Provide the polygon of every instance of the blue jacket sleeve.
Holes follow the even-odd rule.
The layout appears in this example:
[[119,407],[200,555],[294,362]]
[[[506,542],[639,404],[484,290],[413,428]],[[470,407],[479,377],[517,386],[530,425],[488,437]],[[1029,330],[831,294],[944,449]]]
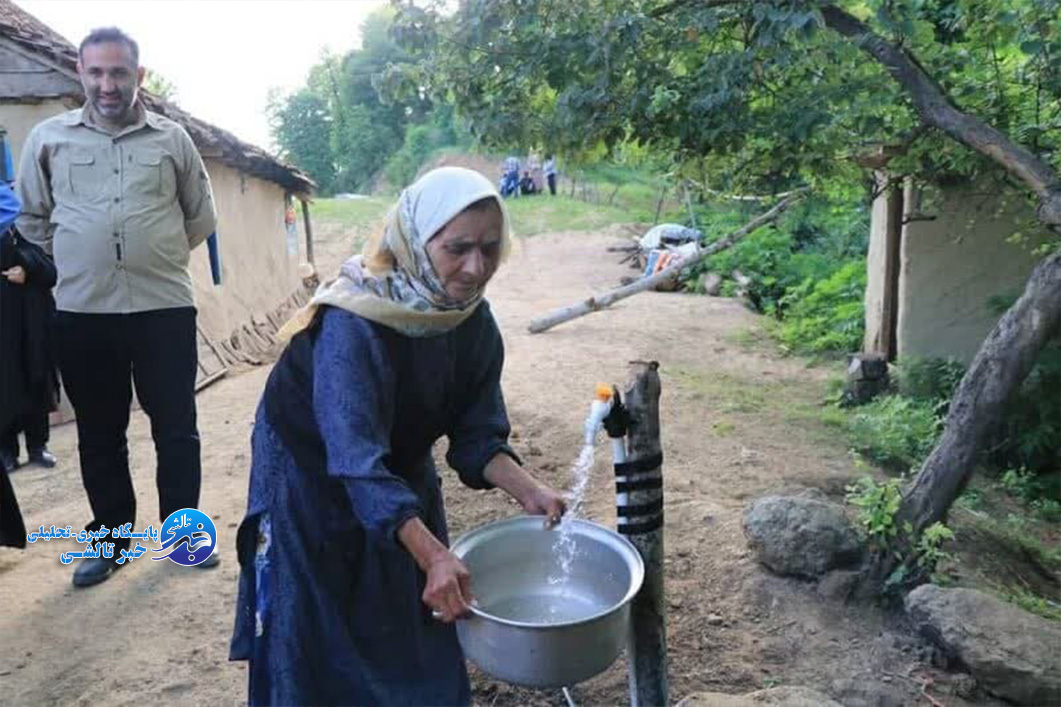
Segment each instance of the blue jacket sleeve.
[[21,202],[19,198],[11,188],[6,183],[0,182],[0,232],[6,231],[16,220],[21,210]]
[[500,383],[504,359],[503,341],[491,318],[485,342],[479,350],[483,353],[485,364],[482,375],[475,383],[469,392],[467,401],[448,433],[449,447],[446,457],[448,464],[455,469],[464,484],[475,489],[488,489],[493,487],[484,476],[485,466],[499,453],[507,454],[521,465],[521,460],[508,444],[510,428]]
[[368,533],[376,539],[388,543],[396,543],[396,530],[405,521],[421,512],[419,500],[407,484],[387,468],[385,461],[390,451],[390,437],[394,416],[395,378],[384,344],[366,321],[350,313],[329,308],[324,314],[319,335],[314,348],[314,414],[324,443],[328,474],[343,481],[356,516]]

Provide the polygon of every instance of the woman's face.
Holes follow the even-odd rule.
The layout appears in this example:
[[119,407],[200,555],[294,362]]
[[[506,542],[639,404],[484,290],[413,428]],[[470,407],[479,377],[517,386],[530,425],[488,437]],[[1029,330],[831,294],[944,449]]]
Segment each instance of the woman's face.
[[483,289],[494,274],[500,262],[502,239],[502,217],[500,209],[492,200],[487,206],[464,210],[450,221],[427,242],[426,250],[434,268],[448,296],[457,301],[466,301]]

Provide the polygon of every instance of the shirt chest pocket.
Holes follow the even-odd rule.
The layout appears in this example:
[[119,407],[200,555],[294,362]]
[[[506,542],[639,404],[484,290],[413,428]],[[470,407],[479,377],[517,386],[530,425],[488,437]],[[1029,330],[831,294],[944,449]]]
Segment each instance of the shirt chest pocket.
[[128,153],[125,174],[124,193],[126,198],[134,203],[155,202],[161,199],[173,198],[175,194],[175,173],[172,161],[164,152],[157,150],[138,150]]
[[68,174],[71,193],[79,198],[90,200],[98,198],[105,193],[108,179],[105,168],[94,154],[86,152],[76,152],[69,155],[68,160]]

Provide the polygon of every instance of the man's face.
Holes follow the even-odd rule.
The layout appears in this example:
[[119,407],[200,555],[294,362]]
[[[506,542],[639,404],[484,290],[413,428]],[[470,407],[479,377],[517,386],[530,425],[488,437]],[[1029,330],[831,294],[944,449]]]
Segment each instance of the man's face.
[[85,46],[77,67],[87,99],[98,114],[109,121],[120,122],[128,117],[137,96],[137,91],[144,78],[145,70],[134,63],[129,46],[122,42],[105,42]]

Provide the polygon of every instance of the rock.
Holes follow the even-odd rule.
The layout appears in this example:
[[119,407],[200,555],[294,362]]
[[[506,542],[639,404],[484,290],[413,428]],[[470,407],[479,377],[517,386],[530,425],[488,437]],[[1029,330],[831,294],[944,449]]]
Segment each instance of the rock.
[[705,621],[708,625],[717,626],[723,625],[724,621],[723,617],[717,614],[712,613],[707,616]]
[[944,589],[934,585],[922,585],[905,598],[905,607],[909,616],[921,626],[922,633],[939,645],[943,651],[967,669],[982,688],[1000,697],[1021,705],[1061,704],[1061,670],[1057,658],[1057,647],[1061,645],[1061,625],[1031,614],[984,593],[964,588]]
[[746,509],[743,518],[744,533],[759,562],[777,574],[815,578],[833,569],[853,566],[862,558],[862,547],[854,529],[838,505],[811,498],[801,497],[767,496],[755,501]]
[[914,693],[911,685],[904,683],[884,683],[877,674],[860,674],[853,677],[837,678],[830,683],[830,690],[845,707],[906,707],[922,703]]
[[845,602],[850,598],[857,588],[860,578],[860,572],[853,570],[833,570],[820,579],[816,589],[819,596],[832,601]]
[[855,354],[850,357],[844,391],[841,402],[844,406],[860,405],[868,402],[877,396],[887,391],[890,385],[887,364],[887,360],[880,354]]
[[700,284],[705,294],[711,296],[718,296],[721,290],[723,279],[718,273],[703,273],[700,277]]
[[761,690],[739,696],[716,692],[703,692],[691,694],[680,701],[676,707],[842,707],[839,703],[832,700],[825,694],[804,687],[792,686],[785,686]]
[[888,375],[887,360],[882,354],[861,353],[851,356],[849,361],[847,375],[849,380],[875,380],[886,379]]

